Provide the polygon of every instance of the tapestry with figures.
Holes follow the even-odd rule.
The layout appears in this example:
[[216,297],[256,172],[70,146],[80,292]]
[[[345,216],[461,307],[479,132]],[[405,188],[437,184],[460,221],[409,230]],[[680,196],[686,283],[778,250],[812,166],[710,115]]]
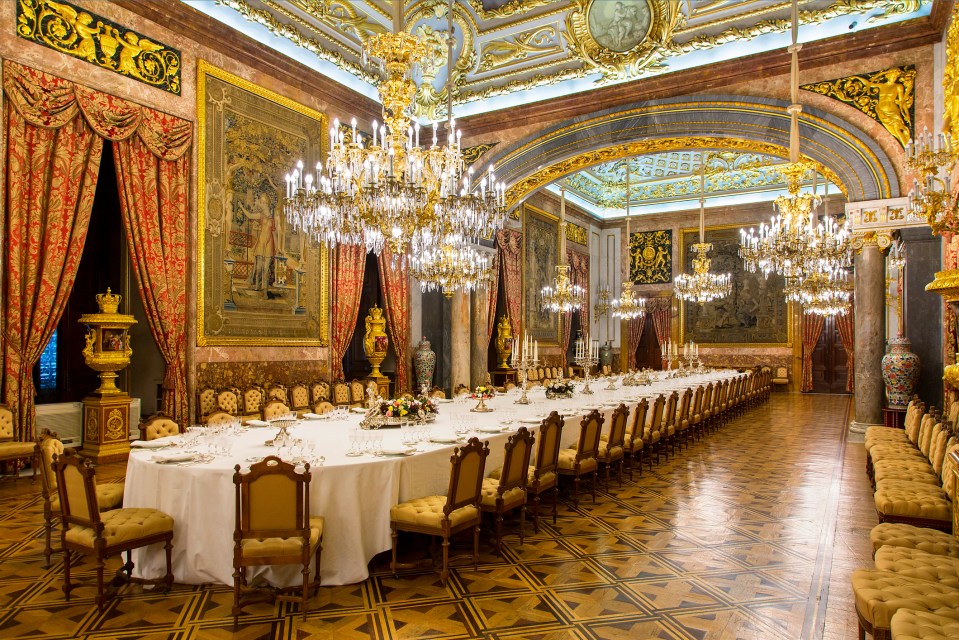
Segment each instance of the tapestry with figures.
[[629,240],[629,269],[630,279],[636,284],[644,285],[670,283],[672,279],[672,230],[660,230],[658,231],[646,231],[631,233]]

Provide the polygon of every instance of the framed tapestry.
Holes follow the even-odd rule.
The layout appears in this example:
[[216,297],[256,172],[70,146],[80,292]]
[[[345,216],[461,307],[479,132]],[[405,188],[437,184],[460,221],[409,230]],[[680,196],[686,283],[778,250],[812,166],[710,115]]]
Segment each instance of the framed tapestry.
[[543,311],[541,291],[546,286],[552,283],[559,255],[559,219],[530,205],[524,205],[523,226],[523,243],[524,323],[524,329],[534,339],[545,345],[556,346],[560,343],[560,314]]
[[327,346],[329,338],[329,295],[328,250],[291,228],[283,212],[286,173],[301,158],[307,167],[315,165],[328,143],[327,118],[321,114],[201,61],[198,67],[199,174],[198,179],[198,345],[286,345]]
[[629,243],[629,266],[630,280],[635,284],[645,285],[669,283],[672,281],[672,230],[634,232],[630,234]]
[[[740,233],[738,226],[706,228],[705,241],[714,244],[710,255],[712,272],[733,274],[733,287],[730,296],[703,304],[686,302],[681,305],[681,333],[683,342],[692,341],[703,344],[785,346],[792,342],[791,311],[783,293],[784,281],[781,276],[773,274],[767,278],[761,273],[750,273],[745,270],[739,252]],[[682,263],[687,274],[692,272],[692,245],[699,241],[698,229],[683,229],[681,239]]]

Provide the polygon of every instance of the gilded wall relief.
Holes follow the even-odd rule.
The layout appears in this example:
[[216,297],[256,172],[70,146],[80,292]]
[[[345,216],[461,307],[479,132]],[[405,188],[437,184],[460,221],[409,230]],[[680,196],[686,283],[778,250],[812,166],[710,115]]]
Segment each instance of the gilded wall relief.
[[629,278],[635,284],[644,285],[670,283],[672,279],[672,230],[661,230],[657,231],[645,231],[631,233],[629,240]]
[[199,151],[198,326],[197,345],[327,345],[329,328],[328,251],[289,225],[283,210],[286,173],[302,158],[307,168],[322,160],[322,150],[326,148],[326,116],[201,62],[198,71],[198,116],[201,142]]
[[[751,344],[766,345],[787,345],[791,340],[788,304],[783,293],[784,281],[781,276],[771,275],[767,278],[760,273],[750,273],[745,270],[739,254],[740,233],[738,226],[725,228],[706,228],[705,241],[713,244],[712,259],[712,271],[719,273],[732,273],[733,287],[731,295],[706,304],[683,303],[681,316],[682,340],[706,344],[741,345]],[[682,263],[686,272],[692,272],[692,244],[698,242],[698,229],[689,229],[682,232]]]
[[910,139],[914,137],[915,98],[914,91],[916,72],[915,65],[908,65],[816,83],[802,85],[801,88],[832,98],[854,107],[879,123],[905,147]]
[[959,140],[959,4],[955,4],[951,20],[945,40],[946,44],[946,62],[943,77],[944,99],[944,117],[943,126],[945,130],[950,132],[954,140]]
[[566,228],[566,240],[572,242],[583,245],[588,245],[588,234],[586,228],[571,222],[567,221]]
[[83,60],[177,95],[181,92],[181,60],[179,51],[120,25],[108,19],[64,1],[42,0],[17,0],[17,36],[32,41],[57,51]]
[[464,148],[462,151],[464,162],[468,165],[472,165],[482,156],[498,144],[498,142],[491,143],[484,143]]
[[559,255],[559,224],[558,219],[541,210],[524,204],[523,227],[523,251],[524,329],[530,336],[544,344],[558,345],[560,338],[560,314],[543,311],[541,291],[544,287],[552,284]]
[[280,361],[220,362],[198,363],[196,373],[196,388],[201,389],[209,387],[216,389],[235,387],[243,390],[253,385],[265,386],[271,383],[283,384],[288,387],[298,381],[307,382],[329,379],[329,372],[326,360],[307,360]]

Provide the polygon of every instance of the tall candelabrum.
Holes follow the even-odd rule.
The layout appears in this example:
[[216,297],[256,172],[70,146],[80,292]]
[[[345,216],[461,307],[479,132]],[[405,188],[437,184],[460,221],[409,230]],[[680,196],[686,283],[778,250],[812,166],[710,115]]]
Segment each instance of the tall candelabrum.
[[589,386],[591,369],[598,364],[599,360],[595,355],[592,355],[592,351],[586,351],[574,360],[576,364],[583,368],[584,372],[584,385],[580,392],[581,394],[588,395],[593,393]]
[[528,355],[522,355],[513,358],[513,367],[517,370],[520,384],[521,394],[520,398],[515,401],[516,404],[531,404],[527,394],[528,380],[528,371],[537,367],[539,363],[538,358]]

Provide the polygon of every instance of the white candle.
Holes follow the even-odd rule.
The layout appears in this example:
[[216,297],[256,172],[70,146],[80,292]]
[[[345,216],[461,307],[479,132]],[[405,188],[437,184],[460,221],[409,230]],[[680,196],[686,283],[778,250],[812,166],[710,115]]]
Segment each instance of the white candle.
[[538,340],[534,342],[534,350],[533,357],[534,361],[538,361]]

